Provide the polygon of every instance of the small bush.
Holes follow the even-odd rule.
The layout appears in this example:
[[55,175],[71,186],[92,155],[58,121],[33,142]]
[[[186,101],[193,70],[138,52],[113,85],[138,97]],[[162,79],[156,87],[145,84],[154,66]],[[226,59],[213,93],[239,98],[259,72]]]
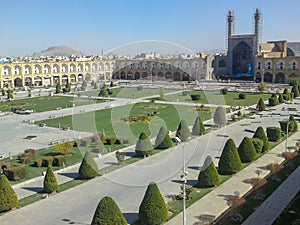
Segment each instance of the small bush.
[[297,78],[288,78],[288,82],[289,86],[293,86],[298,84],[298,82]]
[[25,152],[23,153],[29,153],[33,155],[34,157],[35,153],[35,150],[33,149],[27,149],[23,151]]
[[114,144],[118,145],[122,144],[122,141],[120,139],[116,139],[114,143]]
[[244,137],[244,138],[238,148],[238,152],[242,163],[247,163],[253,161],[257,158],[257,154],[256,150],[249,137]]
[[92,155],[88,150],[85,155],[79,168],[79,177],[82,179],[90,179],[95,177],[99,175],[98,171],[98,167]]
[[47,167],[52,166],[53,162],[53,157],[49,156],[48,156],[42,159],[42,165],[43,167]]
[[284,95],[280,93],[278,96],[278,101],[279,103],[283,103],[284,101],[283,96]]
[[42,165],[42,159],[36,159],[34,162],[34,166],[37,167],[41,167]]
[[279,140],[281,137],[281,131],[279,127],[267,127],[266,131],[267,133],[268,140],[271,141],[275,142]]
[[253,138],[249,139],[251,140],[254,146],[257,153],[260,154],[262,152],[263,144],[263,140],[262,140],[258,138]]
[[109,138],[106,138],[106,143],[107,145],[111,145],[115,144],[116,138],[111,138],[113,137]]
[[197,101],[200,100],[200,95],[198,94],[193,94],[192,93],[191,98],[193,101]]
[[271,97],[270,99],[269,97],[269,101],[268,105],[271,106],[275,106],[279,104],[279,102],[277,98],[275,98]]
[[43,184],[44,190],[45,192],[50,194],[57,191],[58,183],[54,173],[53,172],[52,167],[49,166],[47,169]]
[[259,126],[256,131],[254,135],[253,134],[253,138],[258,138],[262,140],[263,141],[263,145],[262,152],[266,152],[269,151],[270,147],[268,139],[265,133],[263,128],[260,126]]
[[80,142],[80,146],[89,147],[91,140],[88,138],[84,139],[83,138]]
[[220,92],[222,95],[226,95],[228,93],[228,89],[227,88],[224,88],[220,89]]
[[198,186],[204,188],[218,186],[220,183],[219,176],[214,164],[211,157],[209,155],[205,160],[205,161],[201,170],[198,177]]
[[53,161],[53,166],[61,166],[66,165],[66,155],[57,155],[59,156],[54,156]]
[[15,181],[25,178],[25,177],[27,173],[27,165],[21,165],[23,166],[18,166],[9,168],[7,171],[7,176],[9,180],[14,181]]
[[259,111],[264,111],[266,108],[265,104],[262,98],[260,98],[258,102],[256,107],[258,110]]
[[18,202],[18,198],[14,190],[11,186],[10,182],[8,181],[6,176],[2,174],[0,174],[0,213],[3,212],[10,210],[17,206]]
[[140,157],[148,156],[153,154],[153,148],[151,143],[146,133],[142,132],[139,137],[139,139],[136,144],[135,151],[137,156]]
[[30,153],[22,153],[18,155],[18,159],[20,160],[22,164],[27,164],[31,162],[34,158],[34,157],[35,156]]
[[239,99],[245,99],[246,98],[246,94],[244,93],[239,93],[239,97],[238,95]]

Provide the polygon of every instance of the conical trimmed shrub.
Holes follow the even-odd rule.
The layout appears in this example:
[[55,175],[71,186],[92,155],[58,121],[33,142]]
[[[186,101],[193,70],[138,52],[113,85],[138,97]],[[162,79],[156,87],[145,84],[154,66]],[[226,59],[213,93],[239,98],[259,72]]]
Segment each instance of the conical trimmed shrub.
[[58,183],[54,173],[51,166],[48,166],[45,177],[44,178],[43,187],[44,185],[44,190],[45,192],[50,194],[57,191]]
[[258,138],[262,140],[263,140],[263,145],[262,152],[266,152],[269,151],[270,148],[268,139],[265,133],[265,132],[261,126],[259,126],[256,131],[254,135],[253,134],[253,138]]
[[98,168],[98,167],[90,151],[86,151],[85,155],[79,168],[79,177],[82,179],[90,179],[95,177],[99,175]]
[[292,89],[291,92],[293,93],[293,97],[295,98],[300,96],[299,93],[298,85],[296,84],[294,84]]
[[257,154],[260,154],[262,152],[263,144],[263,140],[262,140],[259,138],[250,138],[250,139],[256,150]]
[[219,173],[224,175],[228,175],[236,173],[240,171],[242,167],[241,161],[235,144],[233,140],[234,139],[228,139],[223,149],[218,165]]
[[226,124],[226,111],[224,107],[220,106],[218,106],[214,114],[214,123],[218,125],[219,127],[227,125]]
[[198,186],[204,188],[218,186],[220,183],[219,175],[213,162],[212,158],[209,156],[207,156],[198,177]]
[[260,98],[257,104],[257,107],[258,111],[264,111],[266,108],[265,104],[262,98]]
[[4,212],[12,209],[17,206],[18,202],[18,199],[16,194],[10,183],[7,178],[4,174],[0,174],[0,212]]
[[116,203],[111,197],[105,196],[106,197],[102,198],[97,207],[92,221],[91,225],[126,225],[128,224],[124,216]]
[[203,135],[205,132],[205,128],[203,123],[199,116],[197,116],[194,123],[192,130],[192,134],[195,135]]
[[181,120],[181,121],[176,132],[176,137],[177,137],[183,142],[187,141],[188,139],[191,135],[191,133],[185,120]]
[[172,147],[173,143],[171,139],[167,130],[163,127],[161,127],[155,141],[155,147],[159,149],[166,149],[170,147]]
[[293,132],[298,131],[298,124],[294,117],[291,115],[289,119],[289,121],[293,122]]
[[143,224],[152,225],[159,225],[166,221],[168,213],[164,200],[156,183],[152,182],[149,184],[143,199],[139,208],[139,221],[143,223]]
[[287,88],[285,88],[283,92],[283,96],[284,100],[287,100],[288,101],[292,99],[291,94]]
[[246,163],[254,161],[257,157],[257,153],[255,148],[252,142],[249,137],[244,137],[244,138],[238,148],[238,152],[241,160],[241,162]]
[[284,95],[280,93],[278,96],[278,99],[279,103],[283,103],[284,101],[283,96]]
[[136,144],[135,151],[137,156],[142,157],[152,155],[153,151],[153,148],[151,143],[146,133],[142,132],[139,137],[139,139]]

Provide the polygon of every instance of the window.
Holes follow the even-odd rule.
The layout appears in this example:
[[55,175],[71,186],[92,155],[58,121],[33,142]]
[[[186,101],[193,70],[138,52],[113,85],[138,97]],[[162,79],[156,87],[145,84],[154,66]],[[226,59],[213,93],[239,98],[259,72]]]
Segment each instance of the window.
[[257,69],[261,69],[261,62],[258,62],[258,66]]

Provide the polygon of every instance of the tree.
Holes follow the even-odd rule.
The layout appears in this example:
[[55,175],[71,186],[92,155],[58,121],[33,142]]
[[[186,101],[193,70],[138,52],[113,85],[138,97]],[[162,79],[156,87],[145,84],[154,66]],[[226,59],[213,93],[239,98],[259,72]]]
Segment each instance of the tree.
[[120,209],[116,203],[111,197],[106,196],[101,199],[101,200],[98,205],[94,214],[93,219],[91,225],[126,225],[128,224],[125,218]]
[[253,138],[258,138],[262,140],[263,141],[263,145],[262,152],[266,152],[269,151],[270,145],[269,147],[269,142],[265,133],[262,127],[260,126],[259,126],[256,131],[254,135],[253,134]]
[[45,192],[50,194],[57,191],[58,183],[54,173],[51,166],[48,166],[45,177],[44,178],[43,187],[44,185],[44,190]]
[[71,90],[71,84],[68,82],[67,82],[64,89],[62,90],[65,92],[70,92]]
[[262,92],[266,90],[266,84],[264,82],[260,82],[262,83],[259,83],[258,87],[258,91]]
[[289,119],[289,121],[293,123],[293,132],[298,131],[298,126],[297,122],[293,116],[291,115]]
[[61,86],[58,82],[56,85],[56,89],[55,93],[57,94],[61,92]]
[[153,149],[152,145],[146,133],[144,132],[142,132],[139,137],[139,141],[138,139],[135,149],[135,151],[137,156],[142,157],[152,155]]
[[293,93],[293,97],[295,98],[300,96],[299,93],[298,85],[296,84],[294,84],[292,89],[291,92]]
[[166,149],[170,147],[172,147],[173,143],[171,139],[167,130],[163,127],[161,127],[155,141],[155,148],[162,149]]
[[288,89],[286,87],[283,92],[283,96],[284,100],[288,101],[292,99],[291,96],[291,95]]
[[279,103],[283,103],[284,102],[283,95],[281,92],[278,97],[278,101]]
[[125,156],[125,152],[116,151],[116,156],[118,163],[118,164],[122,164],[123,160],[124,162]]
[[150,225],[159,225],[163,223],[167,218],[168,212],[163,198],[156,183],[152,182],[149,184],[143,199],[139,208],[139,221],[145,224]]
[[218,106],[214,114],[214,123],[218,125],[220,127],[225,126],[226,124],[226,112],[224,107],[220,106]]
[[176,137],[177,137],[183,142],[187,141],[191,135],[191,133],[185,120],[181,120],[181,121],[176,132]]
[[209,156],[207,156],[198,177],[198,186],[204,188],[218,186],[220,183],[219,176],[214,164],[211,157]]
[[258,102],[256,107],[258,110],[259,111],[264,111],[266,108],[265,104],[262,98],[260,98]]
[[1,89],[2,96],[5,96],[6,92],[4,88]]
[[238,152],[241,160],[241,162],[246,163],[254,161],[257,157],[257,153],[255,148],[252,142],[249,137],[244,137],[244,138],[238,148]]
[[54,146],[55,150],[56,148],[58,152],[64,155],[66,155],[72,150],[73,146],[73,142],[68,142],[64,141],[61,143],[55,144]]
[[160,90],[160,94],[159,94],[161,99],[164,99],[165,93],[165,91],[162,87]]
[[98,167],[95,161],[90,152],[91,151],[87,151],[85,155],[79,168],[79,177],[82,179],[90,179],[95,177],[99,175],[98,171]]
[[195,135],[203,135],[205,132],[205,128],[203,123],[199,116],[197,116],[194,123],[192,130],[192,134]]
[[9,99],[13,99],[14,98],[13,94],[13,90],[7,90],[7,98]]
[[236,173],[240,171],[242,167],[241,161],[235,144],[232,138],[228,139],[223,149],[218,165],[219,169],[219,173],[224,175],[228,175]]
[[110,87],[114,87],[115,86],[112,80],[110,83]]
[[103,81],[102,87],[101,87],[99,92],[98,97],[108,97],[109,95],[109,90],[104,82]]
[[7,178],[4,174],[0,174],[0,212],[4,212],[12,209],[17,206],[18,202],[18,199],[16,194],[10,183]]

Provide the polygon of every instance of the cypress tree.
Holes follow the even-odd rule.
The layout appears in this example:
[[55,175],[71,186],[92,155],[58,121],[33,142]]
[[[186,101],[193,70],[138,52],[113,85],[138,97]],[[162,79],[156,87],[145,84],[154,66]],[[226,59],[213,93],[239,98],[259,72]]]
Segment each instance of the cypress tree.
[[181,120],[181,121],[176,132],[176,137],[177,137],[183,142],[187,141],[188,139],[191,135],[191,133],[185,120]]
[[223,149],[218,165],[220,174],[228,175],[236,173],[240,171],[242,167],[241,161],[235,144],[233,140],[234,139],[228,139]]
[[151,143],[146,133],[144,132],[142,132],[139,137],[139,140],[137,141],[135,149],[136,155],[141,157],[146,156],[152,155],[153,151],[153,148]]
[[293,132],[297,131],[298,129],[298,124],[294,117],[291,115],[289,119],[289,121],[293,123]]
[[283,95],[280,93],[278,97],[278,99],[279,103],[283,103],[284,102]]
[[17,206],[18,203],[18,199],[16,194],[10,183],[7,178],[4,174],[0,174],[0,212],[4,212],[12,209]]
[[257,157],[257,153],[255,148],[249,137],[244,137],[244,138],[238,148],[238,152],[241,160],[241,162],[245,163],[254,161]]
[[97,207],[94,215],[93,218],[91,225],[126,225],[128,224],[125,218],[120,209],[113,199],[111,197],[105,196],[106,197],[102,198]]
[[195,135],[203,135],[205,132],[205,128],[203,123],[199,116],[197,116],[194,123],[192,130],[192,134]]
[[159,225],[166,221],[168,213],[167,208],[166,206],[163,198],[156,183],[152,182],[149,184],[143,199],[139,208],[139,221],[145,224],[150,225]]
[[292,89],[291,92],[294,93],[293,96],[294,98],[299,97],[299,92],[298,85],[296,84],[294,84]]
[[254,135],[253,134],[253,138],[258,138],[262,140],[263,141],[263,145],[262,152],[265,152],[269,151],[269,147],[270,148],[268,139],[262,127],[260,126],[259,126],[256,131]]
[[214,123],[218,125],[219,127],[221,126],[225,126],[226,124],[226,112],[224,107],[220,106],[218,106],[214,114]]
[[266,107],[264,102],[262,98],[260,98],[257,104],[257,107],[258,111],[264,111]]
[[99,175],[98,171],[98,167],[90,151],[86,151],[85,155],[79,168],[79,177],[82,179],[90,179],[95,177]]
[[170,147],[172,147],[173,144],[171,139],[169,135],[167,130],[163,127],[161,127],[155,141],[155,144],[156,148],[161,149],[166,149]]
[[219,176],[215,166],[210,156],[207,156],[203,165],[202,169],[199,174],[198,179],[198,186],[204,188],[218,186],[220,183]]
[[283,92],[283,98],[288,101],[291,100],[291,95],[288,89],[286,87]]
[[44,185],[44,190],[45,192],[50,194],[57,191],[58,183],[54,173],[51,166],[48,166],[45,177],[44,178],[43,187]]

